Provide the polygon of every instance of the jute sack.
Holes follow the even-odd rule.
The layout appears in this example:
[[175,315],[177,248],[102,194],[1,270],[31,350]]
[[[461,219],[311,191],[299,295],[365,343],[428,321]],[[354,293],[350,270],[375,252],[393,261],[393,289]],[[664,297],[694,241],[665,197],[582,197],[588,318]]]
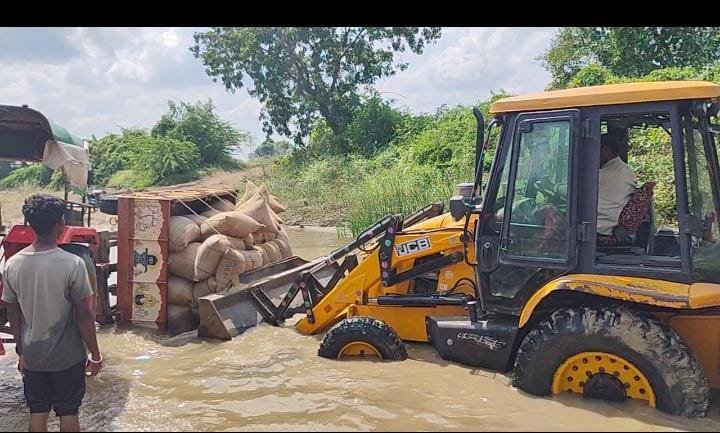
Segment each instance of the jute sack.
[[[262,256],[260,252],[254,249],[254,246],[253,249],[240,252],[244,255],[246,264],[246,271],[253,270],[259,268],[263,266],[263,260]],[[248,268],[248,264],[251,266]]]
[[169,221],[169,252],[177,252],[187,248],[189,243],[200,240],[201,234],[199,226],[191,219],[184,216],[172,216]]
[[223,212],[209,218],[200,226],[201,234],[204,238],[219,233],[238,238],[241,238],[255,232],[260,229],[264,228],[263,224],[257,221],[249,215],[243,212],[235,211],[231,212]]
[[210,204],[213,208],[221,212],[226,212],[235,210],[235,204],[230,201],[226,199],[220,198],[219,198],[210,203]]
[[225,292],[229,286],[239,284],[239,275],[245,272],[245,256],[240,251],[233,249],[228,249],[219,262],[215,276],[216,282],[217,282],[218,292]]
[[238,250],[245,250],[246,248],[246,244],[244,238],[237,238],[229,236],[226,236],[227,241],[231,244],[233,249]]
[[290,242],[289,237],[287,231],[284,227],[281,227],[277,235],[276,239],[278,239],[285,240],[290,246]]
[[272,261],[275,262],[282,260],[286,256],[283,256],[282,249],[281,251],[279,244],[278,246],[277,239],[275,240],[271,240],[266,242],[271,251],[269,253],[270,256]]
[[261,255],[262,265],[265,265],[270,263],[270,259],[267,252],[263,246],[265,244],[259,244],[261,245],[257,245],[253,246],[253,249],[259,253]]
[[204,278],[198,278],[195,272],[195,263],[197,256],[198,250],[202,243],[200,242],[191,242],[185,249],[177,252],[171,252],[169,255],[169,262],[168,266],[171,273],[191,281],[199,281]]
[[226,236],[217,234],[209,237],[201,244],[197,251],[197,257],[194,265],[195,269],[195,274],[199,281],[208,278],[216,273],[217,267],[222,257],[228,249],[232,249],[232,245]]
[[266,185],[262,184],[257,190],[266,198],[271,209],[276,213],[281,213],[287,210],[269,191]]
[[193,287],[193,299],[195,304],[198,304],[198,299],[202,297],[212,293],[216,293],[217,289],[217,284],[214,276],[209,277],[209,278],[199,282],[195,283]]
[[[242,213],[250,217],[258,223],[264,226],[263,231],[273,233],[278,233],[279,227],[272,210],[269,206],[265,197],[257,191],[250,199],[239,207],[238,207],[236,212]],[[260,229],[256,229],[249,233],[253,233]]]
[[281,226],[285,224],[284,220],[276,214],[274,215],[276,223]]
[[287,258],[292,256],[292,251],[288,241],[286,239],[278,238],[272,241],[276,244],[280,251],[282,259],[283,258]]
[[257,185],[255,185],[251,180],[245,180],[245,190],[243,196],[239,198],[236,202],[236,208],[239,207],[255,194],[258,189]]
[[216,238],[217,239],[221,239],[226,242],[228,247],[238,250],[246,250],[246,241],[247,237],[239,238],[234,237],[221,234],[213,234]]
[[170,304],[191,306],[193,302],[193,282],[171,274],[168,280],[168,303]]
[[261,249],[264,253],[263,258],[265,264],[273,263],[278,261],[281,259],[281,255],[279,249],[275,244],[270,241],[263,243],[256,246]]
[[275,233],[266,232],[262,230],[259,231],[254,233],[253,235],[255,238],[255,243],[258,244],[269,241],[269,240],[273,240],[277,238],[277,234]]
[[198,215],[190,213],[192,214],[183,215],[183,217],[185,217],[191,220],[196,224],[198,225],[198,227],[208,218],[201,215]]
[[245,244],[245,250],[249,250],[252,249],[252,245],[255,243],[254,234],[249,234],[239,239],[241,239]]

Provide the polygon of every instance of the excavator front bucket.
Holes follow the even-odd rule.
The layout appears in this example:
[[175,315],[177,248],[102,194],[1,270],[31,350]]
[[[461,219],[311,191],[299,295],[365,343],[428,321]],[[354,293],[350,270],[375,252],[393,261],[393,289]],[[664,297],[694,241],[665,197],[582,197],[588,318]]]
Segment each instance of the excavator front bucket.
[[[233,287],[229,293],[221,294],[211,294],[198,299],[198,310],[200,321],[198,332],[198,337],[205,337],[229,340],[268,318],[266,303],[260,303],[257,298],[258,291],[262,292],[271,300],[277,300],[285,296],[302,271],[306,271],[322,263],[321,259],[310,261],[294,256],[284,260],[264,266],[260,268],[240,275],[240,286]],[[330,263],[311,274],[321,282],[327,283],[337,270],[339,266],[335,263]],[[305,312],[306,308],[299,297],[295,302],[290,304],[282,318],[288,317],[298,310]]]

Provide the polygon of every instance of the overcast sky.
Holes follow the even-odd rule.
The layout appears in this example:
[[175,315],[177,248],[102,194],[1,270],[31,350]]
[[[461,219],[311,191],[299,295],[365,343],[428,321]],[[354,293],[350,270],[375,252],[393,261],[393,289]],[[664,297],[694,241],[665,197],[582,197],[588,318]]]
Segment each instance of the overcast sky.
[[[193,33],[205,30],[201,28],[0,28],[0,104],[16,105],[27,104],[45,114],[77,135],[86,138],[119,131],[119,127],[151,127],[167,108],[167,100],[192,102],[211,98],[216,105],[220,116],[234,123],[236,127],[250,132],[257,142],[263,137],[259,116],[260,104],[243,90],[232,94],[206,76],[202,63],[189,52]],[[404,54],[401,60],[409,62],[409,69],[378,83],[377,89],[415,112],[432,111],[440,105],[471,104],[485,98],[494,90],[504,89],[514,93],[541,91],[551,78],[536,59],[549,45],[556,28],[444,28],[441,39],[425,49],[424,55]]]

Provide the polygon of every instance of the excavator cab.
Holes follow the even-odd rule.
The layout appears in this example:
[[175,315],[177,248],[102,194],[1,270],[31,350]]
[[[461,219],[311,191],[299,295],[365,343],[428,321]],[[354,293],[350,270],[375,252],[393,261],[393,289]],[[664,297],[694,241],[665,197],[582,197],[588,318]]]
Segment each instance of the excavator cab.
[[[720,348],[720,280],[713,264],[719,263],[717,214],[720,204],[720,183],[716,145],[719,85],[701,82],[663,82],[613,85],[571,89],[507,98],[494,103],[489,111],[503,128],[480,206],[466,206],[466,218],[478,214],[475,241],[478,258],[475,269],[482,302],[465,318],[428,317],[427,323],[430,340],[445,359],[512,373],[514,385],[532,394],[545,395],[568,392],[615,401],[638,399],[672,414],[701,417],[707,410],[710,389],[720,386],[717,352]],[[617,151],[611,161],[603,161],[601,146],[604,139],[616,140]],[[662,213],[657,212],[654,190],[665,189]],[[617,202],[605,203],[608,194]],[[612,215],[609,224],[601,215]]]

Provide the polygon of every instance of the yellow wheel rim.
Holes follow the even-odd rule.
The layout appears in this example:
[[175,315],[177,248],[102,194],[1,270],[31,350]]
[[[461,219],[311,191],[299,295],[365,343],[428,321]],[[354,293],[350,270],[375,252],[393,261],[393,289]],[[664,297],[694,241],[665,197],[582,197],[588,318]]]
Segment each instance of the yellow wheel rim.
[[582,352],[568,358],[557,368],[552,380],[552,394],[558,394],[565,392],[571,392],[583,394],[585,384],[595,375],[607,374],[613,376],[621,383],[625,390],[626,397],[646,401],[651,407],[655,407],[656,402],[655,393],[648,379],[635,365],[621,357],[614,354],[603,352]]
[[357,341],[346,344],[339,352],[338,355],[338,359],[347,356],[374,356],[381,359],[382,358],[379,351],[375,347],[368,343],[360,341]]

